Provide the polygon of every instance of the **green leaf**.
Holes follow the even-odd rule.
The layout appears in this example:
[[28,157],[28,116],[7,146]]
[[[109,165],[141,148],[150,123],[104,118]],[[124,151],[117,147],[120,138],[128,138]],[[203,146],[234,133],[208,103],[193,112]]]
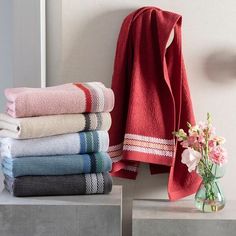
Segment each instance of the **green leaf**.
[[212,121],[212,120],[211,116],[209,112],[207,112],[207,121],[209,125]]

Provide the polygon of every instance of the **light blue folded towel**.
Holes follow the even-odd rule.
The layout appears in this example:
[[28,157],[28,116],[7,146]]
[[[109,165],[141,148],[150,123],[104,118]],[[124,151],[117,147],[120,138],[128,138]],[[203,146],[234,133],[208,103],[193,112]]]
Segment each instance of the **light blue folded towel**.
[[111,170],[112,164],[111,159],[108,154],[103,152],[98,153],[78,155],[51,156],[26,157],[18,158],[7,158],[5,157],[2,161],[2,167],[3,173],[11,177],[14,177],[30,175],[65,175],[85,173],[94,173],[107,172]]
[[56,155],[79,154],[98,152],[104,152],[108,151],[109,141],[108,131],[94,131],[92,132],[84,132],[68,134],[58,135],[49,137],[30,139],[20,140],[9,138],[3,138],[0,140],[1,146],[1,156],[11,158],[29,156],[39,156]]

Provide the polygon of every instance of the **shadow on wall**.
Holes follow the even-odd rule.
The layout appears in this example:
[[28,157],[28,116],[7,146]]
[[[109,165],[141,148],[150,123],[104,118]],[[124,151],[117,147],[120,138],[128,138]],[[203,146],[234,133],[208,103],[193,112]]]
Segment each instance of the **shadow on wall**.
[[110,86],[111,82],[116,44],[118,37],[119,32],[123,19],[134,9],[122,9],[108,12],[95,16],[92,20],[88,18],[88,22],[74,30],[76,31],[76,37],[71,45],[69,43],[69,49],[66,54],[63,62],[64,67],[62,73],[62,78],[66,79],[69,82],[77,79],[78,77],[80,81],[100,81],[104,83],[108,86]]
[[232,81],[232,79],[236,79],[236,52],[231,49],[221,49],[210,54],[206,57],[204,65],[204,70],[206,74],[209,79],[215,82],[216,82],[220,83],[225,82],[223,83]]

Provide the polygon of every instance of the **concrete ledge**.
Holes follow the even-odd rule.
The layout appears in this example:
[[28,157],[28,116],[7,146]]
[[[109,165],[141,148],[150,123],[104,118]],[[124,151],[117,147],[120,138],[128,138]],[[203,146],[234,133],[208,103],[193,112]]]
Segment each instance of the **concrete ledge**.
[[226,207],[222,211],[215,213],[202,213],[195,209],[193,200],[189,200],[173,202],[162,200],[135,200],[133,203],[133,212],[132,216],[133,224],[133,236],[182,236],[210,236],[208,235],[221,236],[223,235],[232,236],[236,235],[236,201],[228,201]]
[[51,197],[36,197],[18,198],[10,196],[7,192],[3,191],[0,195],[0,235],[4,236],[82,236],[90,235],[91,236],[121,236],[122,188],[121,186],[113,186],[113,191],[108,195],[61,196]]

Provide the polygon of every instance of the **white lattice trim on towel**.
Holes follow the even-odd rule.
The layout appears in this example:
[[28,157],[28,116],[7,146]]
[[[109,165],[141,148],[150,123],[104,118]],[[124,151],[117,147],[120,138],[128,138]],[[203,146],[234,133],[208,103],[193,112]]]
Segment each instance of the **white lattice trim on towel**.
[[112,162],[115,163],[120,161],[121,159],[122,161],[122,155],[119,156],[111,157]]
[[123,143],[121,143],[117,145],[110,146],[108,150],[108,153],[111,158],[113,163],[119,162],[122,158],[123,147]]
[[124,144],[123,146],[123,150],[129,151],[133,151],[150,154],[158,155],[166,157],[173,157],[174,155],[175,141],[174,139],[165,139],[157,138],[146,136],[134,134],[125,134]]
[[147,136],[126,133],[125,135],[125,139],[130,139],[144,141],[155,143],[158,143],[168,145],[175,145],[175,140],[173,139],[164,139],[158,138]]
[[110,146],[109,147],[108,152],[113,152],[114,151],[121,150],[123,146],[123,143],[121,143],[116,145]]

